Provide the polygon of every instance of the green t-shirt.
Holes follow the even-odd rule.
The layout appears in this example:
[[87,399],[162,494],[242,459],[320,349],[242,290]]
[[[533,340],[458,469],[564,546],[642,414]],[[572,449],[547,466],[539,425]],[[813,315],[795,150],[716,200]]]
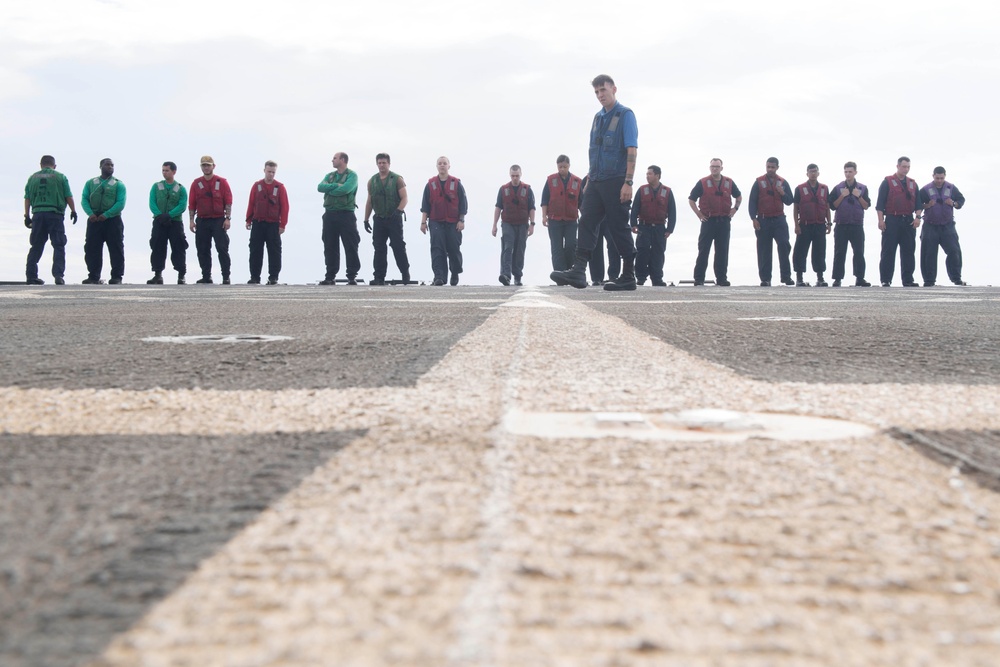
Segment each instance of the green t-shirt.
[[25,187],[25,199],[29,200],[33,212],[54,212],[63,213],[67,206],[67,199],[72,197],[68,179],[61,173],[49,168],[44,168],[31,176]]

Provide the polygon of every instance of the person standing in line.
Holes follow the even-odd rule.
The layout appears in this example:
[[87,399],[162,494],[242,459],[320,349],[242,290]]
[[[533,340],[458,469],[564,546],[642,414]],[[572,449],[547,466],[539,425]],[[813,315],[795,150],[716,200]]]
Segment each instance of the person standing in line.
[[174,179],[178,168],[174,162],[169,161],[162,163],[161,170],[164,179],[152,185],[149,196],[149,207],[153,216],[150,242],[151,252],[150,260],[153,276],[146,284],[164,284],[162,273],[165,267],[169,242],[171,263],[177,274],[177,284],[181,285],[185,284],[187,243],[183,222],[183,213],[187,207],[188,197],[186,188]]
[[230,240],[228,234],[231,225],[232,205],[233,201],[232,192],[227,180],[214,174],[215,163],[211,156],[206,155],[201,158],[201,169],[203,174],[193,182],[189,192],[188,204],[189,212],[189,228],[195,235],[197,255],[203,277],[195,282],[202,284],[212,284],[212,242],[214,241],[219,260],[223,284],[230,284],[231,259],[229,252]]
[[766,162],[766,173],[756,179],[751,189],[748,208],[757,239],[757,253],[760,287],[770,287],[772,277],[772,244],[777,246],[781,282],[786,285],[793,285],[789,257],[791,250],[787,220],[784,211],[784,207],[793,203],[793,194],[787,181],[776,174],[779,164],[777,157],[769,157]]
[[946,256],[946,271],[953,284],[961,286],[967,285],[962,279],[962,253],[955,225],[954,211],[963,207],[965,203],[965,197],[954,184],[947,181],[945,167],[939,166],[933,170],[933,180],[922,188],[921,198],[923,202],[925,223],[921,233],[921,272],[925,287],[934,286],[936,281],[938,264],[938,247],[943,248]]
[[114,177],[114,162],[109,158],[105,158],[100,161],[101,175],[86,182],[81,197],[81,205],[88,217],[84,251],[88,274],[84,284],[101,284],[101,275],[103,264],[103,249],[107,244],[111,270],[111,275],[108,284],[121,284],[125,268],[124,245],[124,230],[121,215],[126,203],[126,189],[123,183]]
[[78,217],[68,180],[65,175],[55,170],[57,165],[54,156],[42,155],[40,162],[40,171],[34,173],[26,183],[24,197],[24,225],[30,229],[30,247],[26,263],[26,283],[30,285],[41,285],[45,282],[38,277],[38,263],[43,253],[46,240],[52,246],[52,274],[56,285],[64,285],[66,236],[64,223],[65,209],[69,206],[72,223],[76,224]]
[[903,287],[919,287],[913,278],[916,262],[916,229],[920,226],[923,207],[920,190],[915,181],[906,175],[910,168],[910,159],[904,156],[898,159],[896,172],[886,177],[880,185],[876,207],[879,228],[882,232],[882,247],[879,268],[882,287],[889,287],[892,281],[895,265],[896,250],[899,250],[901,279]]
[[[368,198],[366,202],[364,223],[366,231],[372,234],[374,250],[373,266],[374,272],[372,285],[384,285],[388,266],[386,244],[387,240],[392,249],[395,262],[401,274],[401,281],[404,285],[410,282],[409,265],[403,233],[403,221],[408,200],[406,185],[403,177],[390,170],[390,156],[386,153],[378,153],[376,157],[377,173],[370,178],[367,185]],[[370,225],[369,220],[374,210],[374,228]]]
[[281,236],[284,232],[288,221],[289,206],[287,192],[285,186],[275,179],[277,163],[269,159],[264,165],[264,178],[256,182],[251,188],[245,222],[247,229],[251,232],[249,242],[249,259],[250,279],[247,284],[260,284],[263,265],[263,254],[266,245],[268,260],[268,285],[277,285],[282,263],[282,249]]
[[360,259],[358,254],[360,239],[355,211],[357,209],[356,198],[358,180],[356,172],[348,168],[349,156],[343,152],[336,152],[331,160],[335,171],[328,173],[317,187],[318,191],[324,194],[324,207],[322,240],[324,245],[324,252],[326,271],[324,280],[320,281],[320,285],[335,285],[340,266],[340,245],[343,244],[346,266],[347,285],[357,285],[356,277],[360,270]]
[[430,179],[424,188],[421,207],[421,232],[426,235],[430,229],[431,262],[434,275],[433,286],[444,286],[450,269],[450,285],[455,286],[459,284],[459,276],[463,270],[463,258],[460,247],[468,208],[466,192],[460,180],[450,175],[450,161],[446,156],[440,156],[436,163],[438,174]]
[[595,116],[591,127],[589,153],[590,165],[588,189],[580,222],[577,253],[573,266],[569,270],[552,272],[549,277],[558,285],[568,284],[581,289],[587,286],[585,268],[597,243],[601,219],[605,220],[608,230],[623,261],[622,273],[616,281],[604,284],[604,289],[610,291],[635,290],[635,248],[629,223],[629,210],[633,196],[632,187],[636,164],[638,131],[634,112],[616,100],[617,89],[612,78],[603,74],[596,77],[591,83],[598,101],[602,108]]
[[806,260],[811,245],[812,251],[812,266],[817,276],[816,287],[828,287],[823,275],[826,270],[826,235],[830,234],[832,226],[828,202],[829,190],[827,186],[818,182],[819,170],[817,164],[809,164],[806,169],[807,181],[796,187],[793,202],[794,231],[796,236],[793,252],[793,267],[796,274],[796,286],[803,287],[810,286],[804,280],[803,274],[806,270]]
[[673,232],[676,222],[676,206],[672,190],[660,182],[661,170],[656,164],[648,168],[646,176],[647,184],[640,187],[632,203],[631,222],[633,231],[637,234],[635,241],[636,249],[636,280],[639,285],[644,284],[646,277],[650,277],[652,286],[667,286],[662,277],[667,240]]
[[541,196],[542,224],[547,228],[550,241],[551,259],[553,270],[558,271],[566,270],[572,265],[576,250],[578,221],[583,185],[582,180],[570,172],[570,161],[567,155],[559,155],[557,159],[557,172],[547,177]]
[[698,254],[694,270],[694,286],[704,285],[708,262],[708,257],[714,243],[715,252],[714,269],[717,286],[730,286],[728,279],[728,265],[731,230],[731,221],[740,207],[742,200],[741,192],[732,180],[722,176],[723,162],[718,158],[713,158],[710,162],[710,175],[699,180],[693,188],[689,196],[689,205],[701,223],[698,244]]
[[865,280],[866,264],[864,255],[865,237],[863,224],[865,211],[870,207],[871,203],[867,186],[856,181],[857,167],[856,162],[850,161],[844,164],[845,180],[838,184],[828,195],[829,206],[834,212],[834,231],[833,287],[840,287],[842,280],[845,276],[847,247],[850,242],[853,258],[853,271],[856,286],[869,287],[870,283]]
[[497,232],[497,223],[502,219],[502,243],[499,282],[505,286],[510,285],[512,275],[516,286],[522,286],[524,259],[527,238],[533,234],[535,225],[535,198],[531,186],[521,181],[521,169],[519,165],[512,165],[509,171],[511,181],[499,189],[495,209],[494,220],[491,233],[495,239]]

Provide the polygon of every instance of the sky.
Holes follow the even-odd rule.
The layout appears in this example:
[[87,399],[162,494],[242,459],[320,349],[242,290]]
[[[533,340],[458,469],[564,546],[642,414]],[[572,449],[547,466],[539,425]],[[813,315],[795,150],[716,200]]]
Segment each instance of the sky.
[[[270,158],[290,196],[290,219],[283,241],[282,282],[301,284],[322,280],[324,268],[321,238],[322,194],[316,191],[336,151],[345,151],[363,183],[376,171],[374,154],[385,151],[410,186],[405,235],[414,280],[431,280],[429,238],[419,233],[419,196],[443,154],[466,187],[470,206],[464,238],[465,284],[498,284],[500,239],[490,235],[497,192],[515,162],[539,198],[560,153],[570,155],[573,173],[586,174],[590,122],[599,108],[589,81],[602,72],[614,77],[620,101],[634,110],[639,128],[637,183],[655,163],[678,200],[678,223],[666,252],[666,281],[691,280],[699,226],[685,199],[716,156],[746,196],[771,155],[781,160],[780,174],[794,185],[805,180],[805,165],[816,162],[827,185],[841,182],[844,161],[858,162],[858,180],[875,190],[903,154],[911,158],[911,174],[922,187],[940,164],[969,201],[956,215],[968,283],[982,285],[1000,282],[1000,265],[993,258],[1000,236],[989,202],[1000,156],[1000,135],[994,127],[1000,58],[993,46],[1000,12],[997,5],[970,2],[836,3],[767,2],[657,3],[541,2],[526,4],[440,0],[432,4],[386,0],[376,3],[177,1],[166,4],[88,0],[48,0],[44,13],[26,2],[7,8],[0,30],[0,140],[4,149],[0,210],[9,212],[0,225],[0,280],[22,280],[29,233],[22,221],[24,184],[44,154],[54,154],[77,199],[103,157],[111,157],[130,197],[124,211],[127,284],[150,278],[148,194],[166,160],[178,163],[177,179],[187,186],[200,174],[199,158],[208,153],[234,190],[234,224],[230,232],[234,283],[248,280],[248,233],[242,223],[249,191]],[[733,222],[729,278],[737,285],[757,285],[755,239],[745,204]],[[551,268],[547,232],[539,223],[527,249],[524,283],[546,285]],[[85,224],[68,225],[67,282],[83,280]],[[880,238],[874,209],[866,217],[868,279],[876,283]],[[361,278],[372,278],[372,238],[361,230]],[[193,235],[189,231],[188,274],[198,275]],[[51,252],[47,246],[38,273],[50,280]],[[388,278],[399,277],[390,253]],[[947,281],[941,251],[938,281]],[[358,195],[360,229],[365,195]],[[832,236],[826,259],[832,269]]]

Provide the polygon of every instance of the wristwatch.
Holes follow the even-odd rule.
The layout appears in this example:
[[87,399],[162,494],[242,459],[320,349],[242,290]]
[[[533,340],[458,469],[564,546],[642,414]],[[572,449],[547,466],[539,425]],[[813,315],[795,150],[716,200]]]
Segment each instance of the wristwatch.
[[626,179],[625,182],[626,185],[632,186],[633,184],[633,180],[631,179]]

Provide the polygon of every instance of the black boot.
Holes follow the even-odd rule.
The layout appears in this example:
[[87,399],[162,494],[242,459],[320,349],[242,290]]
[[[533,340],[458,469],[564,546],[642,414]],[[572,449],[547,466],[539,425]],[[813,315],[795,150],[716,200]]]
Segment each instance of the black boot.
[[570,285],[579,289],[585,289],[588,285],[587,277],[585,271],[591,252],[582,250],[578,248],[571,268],[563,271],[552,271],[549,278],[559,286]]
[[637,284],[634,267],[634,256],[627,259],[623,257],[623,265],[621,275],[613,281],[609,282],[604,285],[604,290],[609,291],[633,291],[637,289]]
[[163,284],[162,272],[156,271],[151,279],[147,280],[147,284],[153,285],[156,284]]
[[816,287],[827,287],[828,283],[824,279],[822,272],[817,272],[817,276]]
[[795,285],[798,287],[807,287],[809,286],[804,280],[802,272],[796,272],[796,281]]

